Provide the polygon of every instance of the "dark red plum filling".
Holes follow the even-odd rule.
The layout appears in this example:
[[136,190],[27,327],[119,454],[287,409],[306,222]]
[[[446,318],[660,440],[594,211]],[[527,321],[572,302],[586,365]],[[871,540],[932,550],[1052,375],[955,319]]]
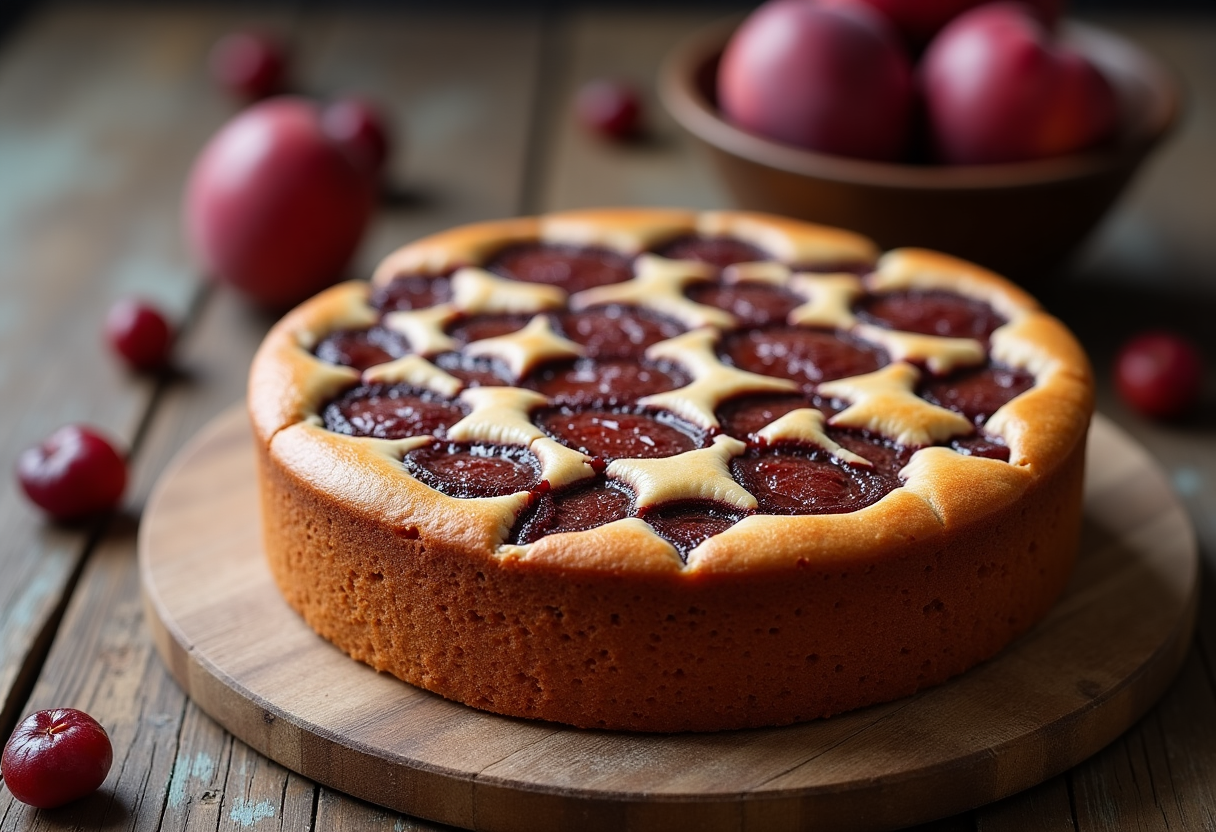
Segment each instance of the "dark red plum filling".
[[760,396],[743,396],[730,399],[720,405],[716,413],[722,431],[731,436],[744,441],[753,440],[756,434],[772,422],[795,410],[812,406],[807,399],[798,395],[762,395]]
[[427,308],[449,300],[451,296],[450,280],[446,276],[432,277],[421,275],[403,275],[395,278],[386,285],[375,290],[372,296],[372,305],[382,312]]
[[758,247],[731,237],[704,237],[689,235],[671,240],[655,250],[656,255],[675,260],[692,260],[708,263],[720,269],[738,263],[771,260],[770,256]]
[[511,384],[511,376],[506,367],[490,358],[466,356],[460,353],[451,352],[442,354],[434,358],[433,362],[441,369],[464,382],[467,386],[474,387],[497,386],[507,386]]
[[731,461],[733,475],[758,501],[757,513],[783,515],[828,514],[851,512],[872,504],[900,485],[900,481],[887,464],[868,466],[841,462],[824,450],[797,445],[778,445],[763,449],[753,449]]
[[467,408],[458,402],[447,399],[429,390],[421,390],[405,385],[362,385],[349,391],[326,406],[322,414],[325,425],[328,429],[345,435],[397,439],[423,435],[445,436],[447,429],[467,415]]
[[648,412],[629,408],[604,409],[598,408],[578,409],[565,407],[539,409],[534,415],[534,422],[551,437],[592,457],[604,460],[668,457],[704,446],[706,436],[694,426],[665,411]]
[[528,324],[533,315],[479,315],[459,319],[448,326],[445,331],[460,343],[465,344],[475,341],[498,337],[518,331]]
[[822,382],[872,372],[889,363],[885,351],[842,333],[796,327],[783,326],[730,333],[723,337],[720,348],[722,356],[736,367],[750,372],[794,380],[807,392],[813,391],[814,386]]
[[436,443],[407,453],[403,459],[406,469],[423,483],[447,495],[460,498],[481,498],[502,496],[533,489],[539,484],[540,465],[535,456],[525,448],[482,444]]
[[557,404],[577,406],[590,405],[609,406],[633,403],[646,396],[668,391],[684,386],[689,382],[689,377],[678,368],[626,359],[603,361],[584,360],[542,367],[525,379],[524,386],[537,391],[550,398]]
[[867,296],[857,305],[856,314],[861,320],[896,330],[947,337],[970,338],[987,342],[993,331],[1007,322],[986,303],[959,295],[942,291],[899,291]]
[[587,357],[595,359],[640,359],[649,346],[682,333],[685,329],[677,322],[637,308],[613,305],[576,312],[561,313],[557,316],[558,326],[565,337],[583,346]]
[[722,284],[697,284],[689,287],[685,294],[692,301],[726,310],[736,317],[741,327],[754,327],[785,323],[790,312],[803,303],[801,298],[781,288],[761,283],[744,283],[730,285]]
[[338,330],[329,334],[317,344],[314,353],[320,360],[337,365],[348,366],[361,371],[373,366],[391,361],[410,352],[408,342],[401,334],[381,326],[374,326],[364,330]]
[[955,439],[950,442],[950,447],[960,453],[965,455],[996,459],[1007,463],[1010,458],[1010,449],[995,438],[974,435],[972,436]]
[[976,425],[981,425],[999,408],[1017,396],[1033,387],[1035,380],[1033,375],[1021,369],[990,365],[983,368],[964,371],[941,379],[929,378],[919,392],[927,401],[963,414]]
[[631,515],[633,498],[629,492],[619,485],[600,476],[590,481],[539,494],[530,509],[520,518],[511,534],[511,542],[523,544],[533,542],[545,535],[587,530]]
[[746,513],[712,501],[691,500],[667,504],[650,510],[642,517],[662,537],[673,545],[686,562],[689,553],[703,541],[728,529],[744,517]]
[[628,258],[607,249],[536,243],[511,245],[497,253],[486,265],[487,270],[515,280],[560,286],[571,294],[590,288],[627,281],[633,277],[632,263]]

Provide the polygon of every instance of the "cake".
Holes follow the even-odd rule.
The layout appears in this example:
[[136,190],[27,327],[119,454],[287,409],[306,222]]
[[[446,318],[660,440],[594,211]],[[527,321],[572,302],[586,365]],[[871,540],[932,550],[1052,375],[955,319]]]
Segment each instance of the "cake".
[[405,246],[382,261],[371,281],[340,284],[303,303],[273,326],[251,365],[249,407],[256,441],[266,556],[283,597],[318,633],[358,660],[444,697],[494,713],[617,731],[705,731],[787,724],[891,700],[943,682],[997,653],[1045,614],[1066,584],[1078,545],[1085,442],[1094,391],[1086,357],[1070,333],[1022,290],[982,268],[942,254],[910,248],[883,253],[857,234],[757,213],[624,209],[569,212],[460,227]]

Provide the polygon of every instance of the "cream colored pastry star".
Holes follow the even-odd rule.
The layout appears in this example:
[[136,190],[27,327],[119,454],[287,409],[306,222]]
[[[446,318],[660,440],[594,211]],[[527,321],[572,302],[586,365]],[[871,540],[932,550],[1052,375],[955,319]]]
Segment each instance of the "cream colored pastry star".
[[732,264],[724,268],[722,272],[722,281],[728,284],[751,283],[760,283],[776,286],[782,286],[787,283],[791,275],[791,269],[784,264],[772,261],[762,261]]
[[718,333],[710,329],[698,329],[654,344],[646,350],[646,358],[657,361],[669,361],[678,364],[694,378],[686,387],[645,397],[638,401],[643,405],[665,409],[703,428],[712,429],[720,426],[715,411],[721,402],[742,394],[796,392],[799,388],[793,381],[752,373],[722,364],[715,351]]
[[459,317],[459,312],[454,305],[446,303],[423,309],[391,312],[384,316],[383,322],[386,327],[405,336],[411,348],[416,354],[427,357],[454,350],[459,347],[459,342],[445,333],[445,328]]
[[492,357],[501,361],[509,368],[517,382],[536,367],[546,362],[581,357],[585,352],[582,346],[559,335],[553,331],[547,316],[537,315],[523,328],[513,333],[472,342],[464,350],[466,355]]
[[630,281],[591,288],[577,293],[570,298],[570,308],[577,311],[597,306],[616,304],[645,308],[662,315],[676,320],[690,328],[706,326],[733,327],[737,323],[735,317],[726,311],[689,300],[683,292],[691,284],[711,280],[716,272],[711,265],[695,261],[670,260],[651,254],[643,254],[635,260],[635,277]]
[[567,293],[557,286],[519,281],[500,277],[481,268],[468,267],[458,270],[452,277],[452,304],[461,311],[469,315],[514,314],[531,314],[560,308],[565,305]]
[[635,494],[635,505],[639,512],[669,502],[688,500],[711,500],[745,510],[754,510],[757,506],[756,498],[734,480],[730,475],[729,460],[746,451],[746,444],[731,437],[719,434],[710,446],[669,457],[649,459],[618,459],[609,464],[606,470],[607,476],[628,484]]
[[841,446],[830,438],[824,431],[826,420],[823,412],[812,408],[801,408],[789,412],[771,423],[756,434],[756,438],[769,445],[785,442],[807,444],[823,449],[842,462],[872,467],[871,462]]
[[447,430],[448,439],[458,442],[484,442],[490,444],[524,446],[536,455],[541,464],[541,478],[556,488],[594,475],[590,457],[560,444],[543,433],[531,420],[530,413],[537,407],[547,404],[548,400],[537,392],[517,388],[497,387],[466,388],[459,399],[470,407],[471,413]]
[[470,414],[448,429],[448,435],[453,441],[528,446],[532,441],[545,435],[530,419],[531,410],[546,404],[548,400],[540,394],[529,390],[507,387],[476,387],[467,389],[460,395],[460,400],[470,407]]
[[888,353],[892,361],[913,363],[926,366],[929,371],[936,375],[943,375],[960,368],[983,364],[987,358],[984,347],[978,340],[967,338],[954,338],[893,330],[868,324],[858,324],[852,333],[869,342],[883,347]]
[[403,384],[432,391],[448,397],[454,396],[464,388],[464,382],[439,368],[419,355],[410,354],[386,363],[373,366],[365,370],[362,375],[362,381],[366,384]]
[[934,405],[918,397],[914,391],[920,375],[916,368],[906,363],[897,362],[868,374],[821,383],[816,390],[820,395],[849,402],[849,406],[829,420],[831,426],[865,430],[882,435],[901,445],[916,447],[930,445],[953,437],[972,433],[974,428],[971,422],[959,413]]
[[808,301],[790,311],[787,320],[792,325],[847,330],[855,324],[856,319],[852,312],[852,304],[865,293],[860,279],[854,275],[848,274],[816,275],[801,273],[791,277],[788,288]]

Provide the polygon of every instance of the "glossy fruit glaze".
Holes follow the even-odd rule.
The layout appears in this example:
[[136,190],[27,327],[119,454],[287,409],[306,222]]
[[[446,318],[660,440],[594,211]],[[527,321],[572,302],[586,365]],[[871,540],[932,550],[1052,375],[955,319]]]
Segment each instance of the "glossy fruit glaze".
[[[714,414],[720,426],[708,431],[646,399],[695,383],[695,369],[668,355],[647,357],[648,348],[687,332],[682,323],[646,308],[617,304],[540,312],[553,333],[579,346],[582,356],[542,362],[515,381],[500,356],[466,354],[470,344],[520,331],[538,315],[457,315],[443,328],[459,348],[430,357],[431,362],[469,387],[516,386],[542,394],[549,403],[532,407],[527,416],[543,434],[591,458],[595,476],[555,489],[542,479],[540,461],[523,447],[447,441],[449,429],[471,412],[462,400],[407,385],[357,384],[323,407],[325,427],[342,434],[393,439],[430,435],[436,441],[403,454],[404,469],[430,487],[458,498],[490,497],[528,491],[530,501],[511,531],[510,542],[528,544],[550,534],[581,531],[628,517],[641,517],[682,555],[752,513],[792,515],[852,512],[873,504],[902,484],[900,473],[917,449],[877,435],[827,425],[825,435],[841,452],[798,441],[767,442],[761,434],[773,422],[798,410],[819,410],[828,421],[849,405],[818,392],[822,383],[876,372],[893,361],[884,348],[843,331],[790,324],[790,313],[806,300],[786,287],[731,277],[728,266],[772,258],[745,240],[685,236],[659,243],[653,252],[663,257],[709,264],[715,276],[687,285],[683,295],[696,303],[729,311],[738,321],[716,340],[716,359],[722,366],[795,383],[789,392],[748,392],[718,401]],[[747,442],[747,450],[729,460],[729,475],[758,500],[754,512],[699,499],[639,506],[631,487],[604,472],[613,460],[664,459],[711,446],[718,433]],[[982,427],[995,410],[1035,385],[1031,373],[988,360],[984,364],[936,376],[923,367],[915,394],[928,402],[964,415],[977,430],[940,443],[960,453],[1008,461],[1009,451],[1000,438],[986,434]],[[860,323],[903,332],[975,340],[986,346],[1005,319],[985,303],[946,291],[899,291],[863,295],[850,310]],[[572,293],[631,280],[634,266],[629,258],[601,249],[528,243],[506,246],[481,266],[511,280],[557,285]],[[363,369],[409,354],[409,340],[382,323],[362,331],[336,330],[321,340],[314,353],[323,361]],[[406,274],[373,292],[372,304],[383,313],[427,307],[451,299],[450,274]],[[866,274],[868,264],[835,264],[815,269]]]

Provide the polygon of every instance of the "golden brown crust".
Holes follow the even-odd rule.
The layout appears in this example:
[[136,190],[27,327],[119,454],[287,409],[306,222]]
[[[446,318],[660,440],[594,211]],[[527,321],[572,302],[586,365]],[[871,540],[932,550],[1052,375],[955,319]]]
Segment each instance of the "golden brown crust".
[[[337,286],[289,314],[273,328],[252,364],[248,403],[258,442],[268,557],[285,596],[317,631],[360,660],[453,699],[501,713],[628,730],[708,730],[787,723],[893,698],[944,680],[996,652],[1046,611],[1068,578],[1079,532],[1084,442],[1094,394],[1088,364],[1072,336],[1025,293],[979,267],[936,253],[909,249],[887,253],[863,283],[871,292],[945,288],[987,302],[1009,320],[990,339],[993,358],[1033,373],[1036,384],[990,417],[986,429],[1010,446],[1010,463],[962,455],[943,447],[923,448],[902,473],[904,485],[866,508],[847,514],[785,517],[753,515],[697,546],[685,561],[641,519],[625,519],[587,531],[549,535],[527,546],[505,545],[509,530],[529,499],[527,492],[490,499],[449,498],[403,473],[401,456],[427,439],[389,441],[340,436],[319,427],[319,407],[360,380],[360,373],[319,362],[309,351],[329,331],[374,323],[367,284]],[[878,252],[858,235],[755,213],[624,210],[579,212],[467,226],[406,246],[388,257],[373,278],[381,286],[400,273],[443,274],[479,264],[507,244],[535,240],[607,247],[631,255],[684,234],[732,235],[800,265],[873,260]],[[516,425],[511,441],[531,447],[557,483],[592,475],[584,457],[527,428],[528,397],[518,397],[499,428]],[[464,385],[418,356],[364,372],[364,379],[402,378],[451,396]],[[895,432],[925,417],[920,407],[881,412],[868,388],[856,393],[845,383],[842,395],[862,397],[834,423],[864,418]],[[487,401],[502,397],[483,388],[461,394],[473,414],[453,431],[484,440]],[[714,401],[690,386],[684,396],[698,422],[714,427]],[[797,276],[813,301],[816,284],[848,297],[847,277]],[[651,466],[625,463],[619,473],[664,496],[666,483],[649,481]],[[946,437],[968,430],[945,411],[928,419]],[[903,386],[916,382],[912,365],[895,363],[887,374]],[[695,378],[725,378],[707,346],[702,371]],[[955,343],[946,358],[967,367],[969,348]],[[848,327],[857,326],[839,301],[828,316]],[[789,271],[767,269],[760,279],[784,281]],[[524,344],[516,363],[536,360]],[[745,509],[744,496],[731,491],[727,498]]]

